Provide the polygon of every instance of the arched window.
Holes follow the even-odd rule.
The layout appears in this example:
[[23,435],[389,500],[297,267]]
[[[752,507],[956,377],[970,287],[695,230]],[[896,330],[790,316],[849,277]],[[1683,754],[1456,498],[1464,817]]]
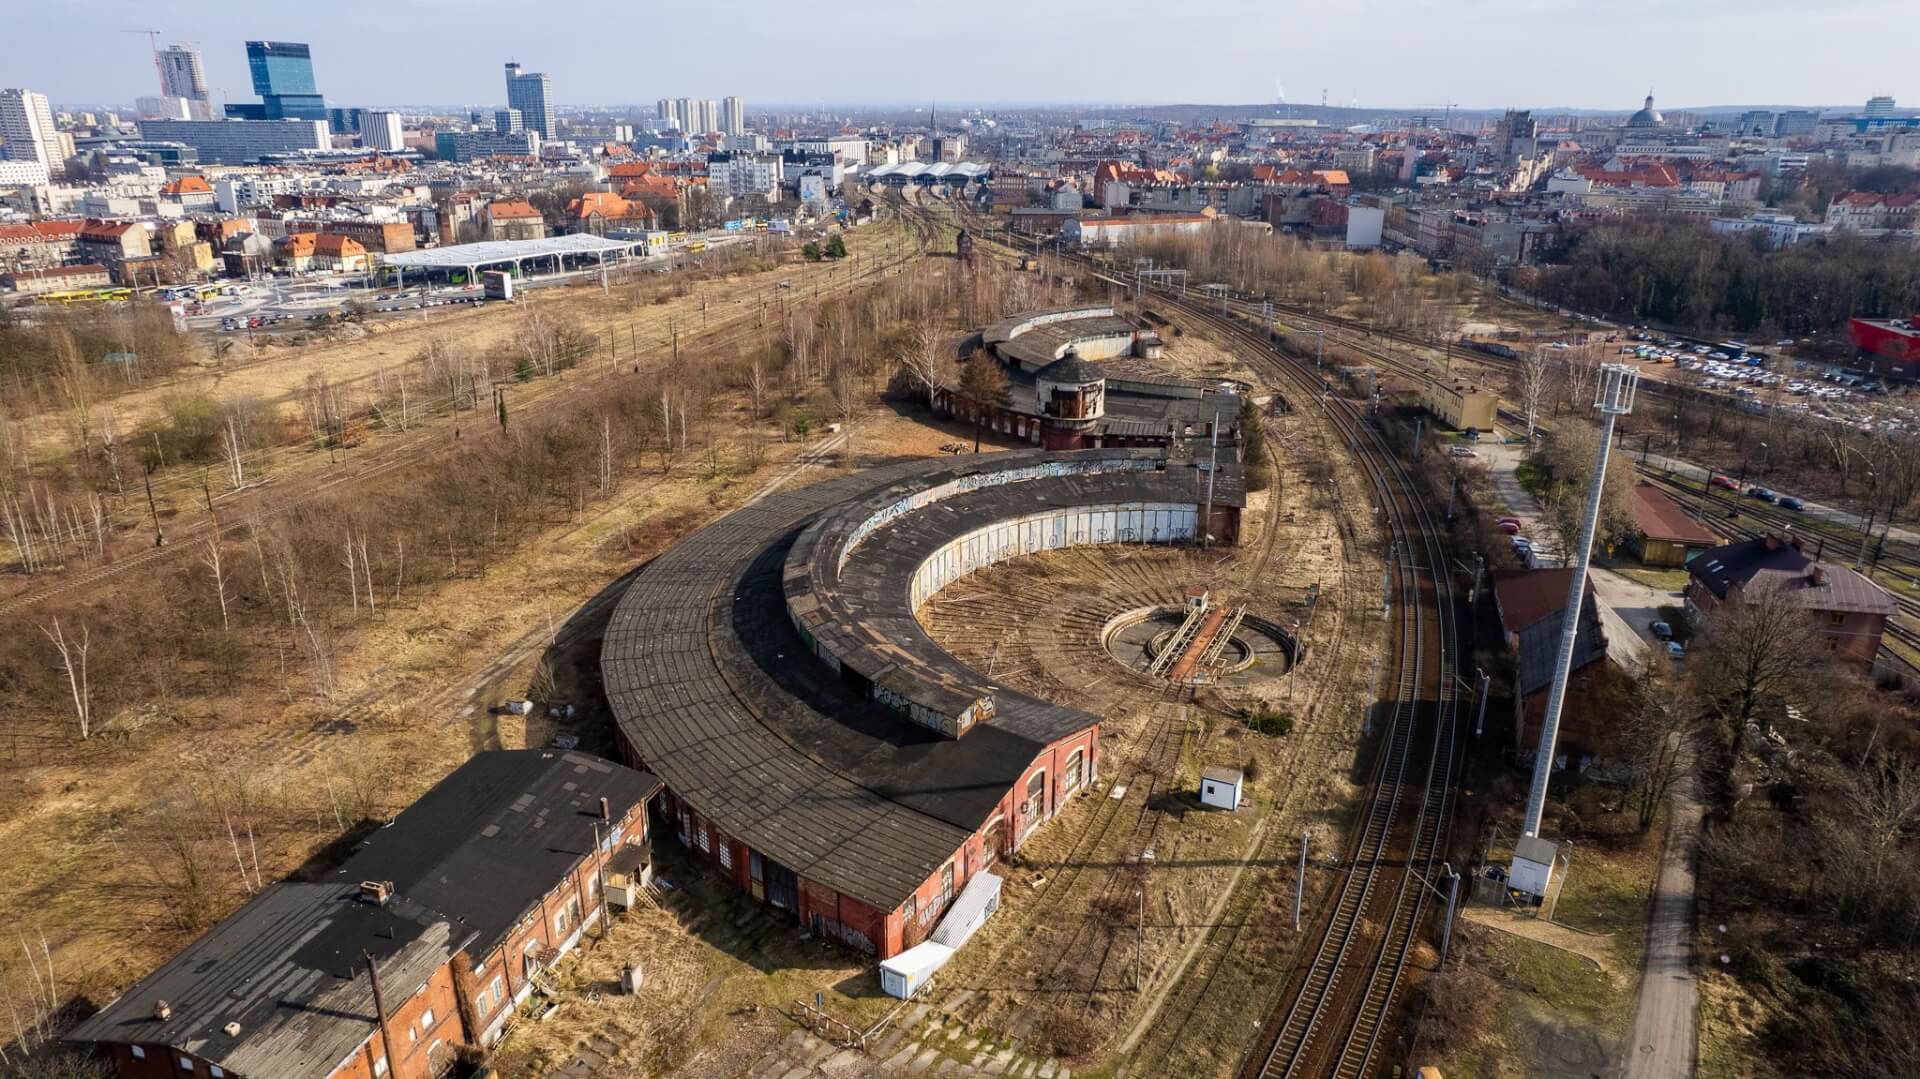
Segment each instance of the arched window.
[[1032,773],[1026,785],[1026,795],[1021,807],[1020,834],[1022,838],[1044,818],[1046,806],[1046,773],[1043,768]]

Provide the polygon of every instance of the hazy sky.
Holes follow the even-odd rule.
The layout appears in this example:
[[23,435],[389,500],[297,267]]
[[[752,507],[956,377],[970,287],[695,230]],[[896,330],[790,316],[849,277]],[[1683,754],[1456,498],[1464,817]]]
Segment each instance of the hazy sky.
[[1053,0],[965,0],[932,4],[914,0],[604,2],[591,0],[54,0],[11,4],[0,19],[7,41],[0,85],[39,89],[58,102],[125,102],[158,91],[146,36],[122,30],[156,28],[170,41],[197,42],[216,100],[251,101],[242,42],[258,37],[311,43],[319,87],[335,105],[494,103],[505,99],[500,66],[509,58],[552,75],[559,104],[650,103],[662,96],[744,96],[749,103],[1094,102],[1272,102],[1278,82],[1292,102],[1390,106],[1633,108],[1650,87],[1664,109],[1733,104],[1856,104],[1880,92],[1920,106],[1920,67],[1903,51],[1920,35],[1920,0],[1368,0],[1307,4],[1284,0]]

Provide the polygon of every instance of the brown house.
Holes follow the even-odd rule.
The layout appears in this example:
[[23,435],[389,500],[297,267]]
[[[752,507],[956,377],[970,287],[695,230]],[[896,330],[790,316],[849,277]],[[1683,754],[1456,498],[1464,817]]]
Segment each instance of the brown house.
[[[1515,742],[1520,753],[1531,754],[1538,744],[1547,695],[1550,691],[1572,569],[1500,570],[1491,576],[1494,596],[1505,639],[1514,656]],[[1594,706],[1592,691],[1607,672],[1607,643],[1591,580],[1587,581],[1559,734],[1560,745],[1596,748],[1608,743],[1604,721],[1608,710]]]
[[525,199],[492,202],[486,209],[487,235],[494,240],[519,240],[545,238],[546,228],[541,213]]
[[1714,547],[1719,541],[1718,537],[1686,512],[1679,502],[1649,483],[1636,483],[1629,493],[1628,507],[1632,522],[1632,535],[1628,543],[1644,565],[1681,567],[1702,552]]
[[551,749],[479,753],[371,837],[341,866],[324,880],[276,883],[68,1034],[67,1041],[100,1046],[122,1078],[427,1079],[449,1071],[459,1053],[492,1046],[516,1007],[537,990],[542,970],[579,943],[587,927],[603,916],[602,875],[650,865],[646,807],[661,785],[652,775],[584,754]]
[[1759,538],[1714,548],[1695,558],[1689,565],[1690,578],[1685,595],[1691,612],[1710,613],[1724,603],[1738,603],[1742,594],[1758,587],[1780,587],[1814,617],[1830,653],[1840,660],[1869,668],[1876,660],[1887,621],[1898,609],[1892,596],[1875,583],[1846,566],[1807,556],[1798,538],[1789,542],[1772,533]]
[[78,255],[86,261],[106,266],[121,284],[130,285],[139,283],[133,277],[133,268],[153,255],[150,232],[142,224],[127,222],[112,222],[88,220],[78,234]]

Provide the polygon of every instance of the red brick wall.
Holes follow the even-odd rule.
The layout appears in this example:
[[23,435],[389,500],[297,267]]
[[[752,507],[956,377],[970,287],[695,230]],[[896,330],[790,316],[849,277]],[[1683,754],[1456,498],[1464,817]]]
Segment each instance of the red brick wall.
[[[390,994],[385,1002],[389,1012],[385,1026],[393,1040],[391,1062],[393,1079],[430,1079],[434,1072],[432,1060],[450,1060],[455,1046],[466,1044],[466,1035],[459,1018],[451,966],[441,966],[421,990],[405,1000],[395,1000]],[[331,1074],[330,1079],[373,1079],[375,1067],[381,1053],[381,1037],[376,1031],[356,1053]],[[437,1054],[432,1050],[437,1042],[441,1047]],[[431,1025],[425,1022],[431,1011]]]

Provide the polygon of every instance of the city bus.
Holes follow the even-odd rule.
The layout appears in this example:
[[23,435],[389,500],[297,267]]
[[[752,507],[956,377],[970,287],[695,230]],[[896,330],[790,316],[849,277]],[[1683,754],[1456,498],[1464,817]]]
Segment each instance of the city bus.
[[125,287],[109,287],[105,288],[66,290],[43,293],[34,298],[34,303],[68,305],[76,303],[127,301],[133,297],[133,289]]

